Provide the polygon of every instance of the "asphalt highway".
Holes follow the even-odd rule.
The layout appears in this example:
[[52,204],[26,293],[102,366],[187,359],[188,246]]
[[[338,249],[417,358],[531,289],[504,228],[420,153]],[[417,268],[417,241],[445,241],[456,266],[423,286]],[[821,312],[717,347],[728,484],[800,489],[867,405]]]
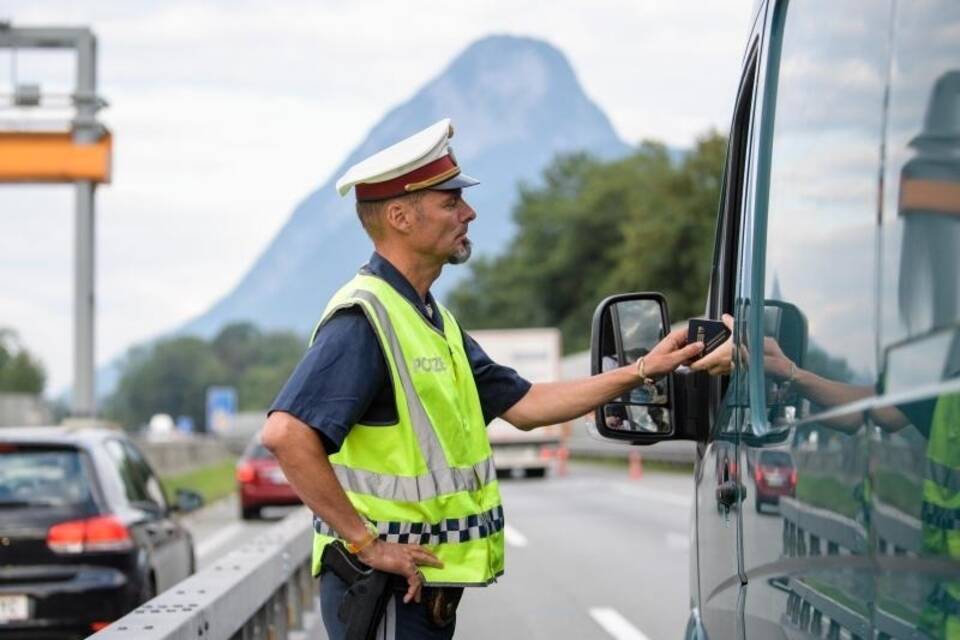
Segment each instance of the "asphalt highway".
[[[506,572],[495,586],[467,591],[458,612],[457,640],[538,639],[671,640],[682,636],[688,610],[689,543],[688,534],[693,485],[689,475],[648,472],[639,480],[628,479],[626,468],[573,464],[565,477],[552,476],[544,480],[503,480],[501,486],[508,525]],[[289,509],[266,510],[264,521],[240,522],[235,499],[230,498],[184,520],[193,533],[200,568],[207,566],[289,513]]]
[[287,507],[265,508],[263,512],[264,517],[258,520],[244,521],[239,517],[239,508],[236,495],[232,495],[228,498],[217,502],[195,513],[185,517],[182,522],[193,535],[198,570],[202,570],[220,558],[266,530],[298,507]]

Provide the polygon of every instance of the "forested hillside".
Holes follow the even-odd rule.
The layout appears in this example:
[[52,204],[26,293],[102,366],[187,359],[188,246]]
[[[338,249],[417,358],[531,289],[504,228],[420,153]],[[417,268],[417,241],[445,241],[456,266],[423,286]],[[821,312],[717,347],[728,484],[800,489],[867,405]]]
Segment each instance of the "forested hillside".
[[206,391],[209,386],[234,386],[237,390],[241,411],[266,409],[301,357],[306,345],[304,339],[291,332],[263,332],[249,323],[235,323],[224,328],[211,340],[190,336],[167,338],[148,347],[135,349],[127,354],[121,366],[121,378],[116,390],[107,400],[105,410],[106,416],[128,427],[145,424],[154,413],[166,413],[176,416],[190,416],[198,426],[204,425]]
[[596,304],[606,296],[617,292],[656,290],[666,294],[673,321],[703,313],[713,245],[715,219],[719,201],[725,138],[713,132],[701,136],[692,150],[673,163],[666,147],[657,143],[645,143],[625,158],[608,163],[580,153],[557,158],[546,170],[542,187],[523,187],[513,215],[518,234],[497,257],[480,257],[469,263],[471,273],[449,297],[449,305],[466,329],[544,326],[561,327],[568,353],[588,347],[591,317]]

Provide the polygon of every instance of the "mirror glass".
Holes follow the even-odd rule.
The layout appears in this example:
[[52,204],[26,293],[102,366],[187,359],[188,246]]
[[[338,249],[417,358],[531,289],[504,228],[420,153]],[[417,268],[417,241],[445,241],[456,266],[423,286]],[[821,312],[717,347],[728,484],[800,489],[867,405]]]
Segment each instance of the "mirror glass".
[[778,431],[789,428],[799,418],[803,399],[797,392],[797,387],[790,380],[805,366],[807,358],[807,321],[803,313],[793,304],[778,300],[767,300],[764,306],[763,329],[763,360],[766,395],[767,421],[751,424],[750,431],[756,435],[765,435],[769,430]]
[[630,300],[615,304],[611,308],[612,312],[618,320],[622,352],[625,358],[624,364],[633,363],[652,349],[659,341],[664,333],[660,306],[656,300]]
[[203,496],[198,492],[187,489],[177,489],[176,494],[176,502],[177,510],[183,512],[189,512],[200,508],[204,504]]
[[[606,371],[634,363],[649,352],[661,339],[665,333],[662,312],[659,301],[652,299],[636,299],[620,301],[611,305],[605,310],[606,317],[604,324],[609,334],[602,342],[603,353],[601,363],[601,370]],[[619,399],[624,403],[662,405],[668,405],[667,378],[663,377],[651,385],[642,385],[635,388],[626,396]]]
[[625,432],[656,434],[670,433],[671,429],[669,421],[670,412],[664,408],[656,406],[641,406],[618,403],[606,404],[603,409],[604,423],[608,429]]

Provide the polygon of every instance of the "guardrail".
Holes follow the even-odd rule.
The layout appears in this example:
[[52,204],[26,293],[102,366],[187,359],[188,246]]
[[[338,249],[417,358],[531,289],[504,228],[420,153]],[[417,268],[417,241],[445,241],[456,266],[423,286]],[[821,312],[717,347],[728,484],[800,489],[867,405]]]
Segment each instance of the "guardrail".
[[167,475],[181,473],[211,465],[232,457],[233,454],[223,441],[213,437],[194,436],[177,439],[159,441],[142,438],[137,438],[137,444],[147,457],[154,469],[161,475]]
[[284,640],[294,630],[303,628],[306,613],[314,609],[317,585],[310,572],[310,558],[312,543],[312,523],[306,508],[298,510],[214,564],[181,582],[90,637],[91,640],[198,640],[257,639]]
[[[879,638],[901,638],[913,640],[928,640],[928,636],[917,629],[915,625],[879,608],[873,612],[873,620],[799,580],[789,577],[782,587],[789,592],[787,610],[782,619],[784,625],[813,637],[840,638],[842,630],[854,638],[867,638],[871,625]],[[790,557],[852,555],[864,555],[870,551],[870,542],[865,527],[856,520],[788,498],[780,498],[780,514],[783,520],[783,556]],[[922,550],[922,528],[919,520],[886,505],[875,504],[871,516],[876,538],[876,553],[883,555],[919,555]]]

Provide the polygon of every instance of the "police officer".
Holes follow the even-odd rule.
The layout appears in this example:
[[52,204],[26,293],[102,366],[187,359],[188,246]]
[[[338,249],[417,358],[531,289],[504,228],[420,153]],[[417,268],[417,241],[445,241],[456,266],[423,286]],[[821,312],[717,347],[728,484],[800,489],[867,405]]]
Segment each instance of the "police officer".
[[376,638],[451,638],[454,632],[453,612],[463,588],[489,585],[503,572],[503,512],[485,425],[498,416],[523,430],[569,421],[696,356],[702,344],[685,345],[685,329],[671,333],[640,362],[578,381],[531,384],[511,369],[495,364],[429,291],[445,264],[460,264],[470,257],[469,225],[478,216],[462,197],[462,190],[479,182],[462,173],[448,142],[454,131],[448,118],[352,166],[336,184],[341,197],[354,190],[358,215],[376,250],[368,262],[330,301],[313,334],[310,347],[276,399],[262,433],[262,443],[276,455],[287,477],[315,516],[314,573],[321,574],[322,616],[330,639],[344,638],[344,624],[337,614],[349,585],[321,565],[324,549],[337,539],[364,564],[396,576],[401,585],[387,603]]

